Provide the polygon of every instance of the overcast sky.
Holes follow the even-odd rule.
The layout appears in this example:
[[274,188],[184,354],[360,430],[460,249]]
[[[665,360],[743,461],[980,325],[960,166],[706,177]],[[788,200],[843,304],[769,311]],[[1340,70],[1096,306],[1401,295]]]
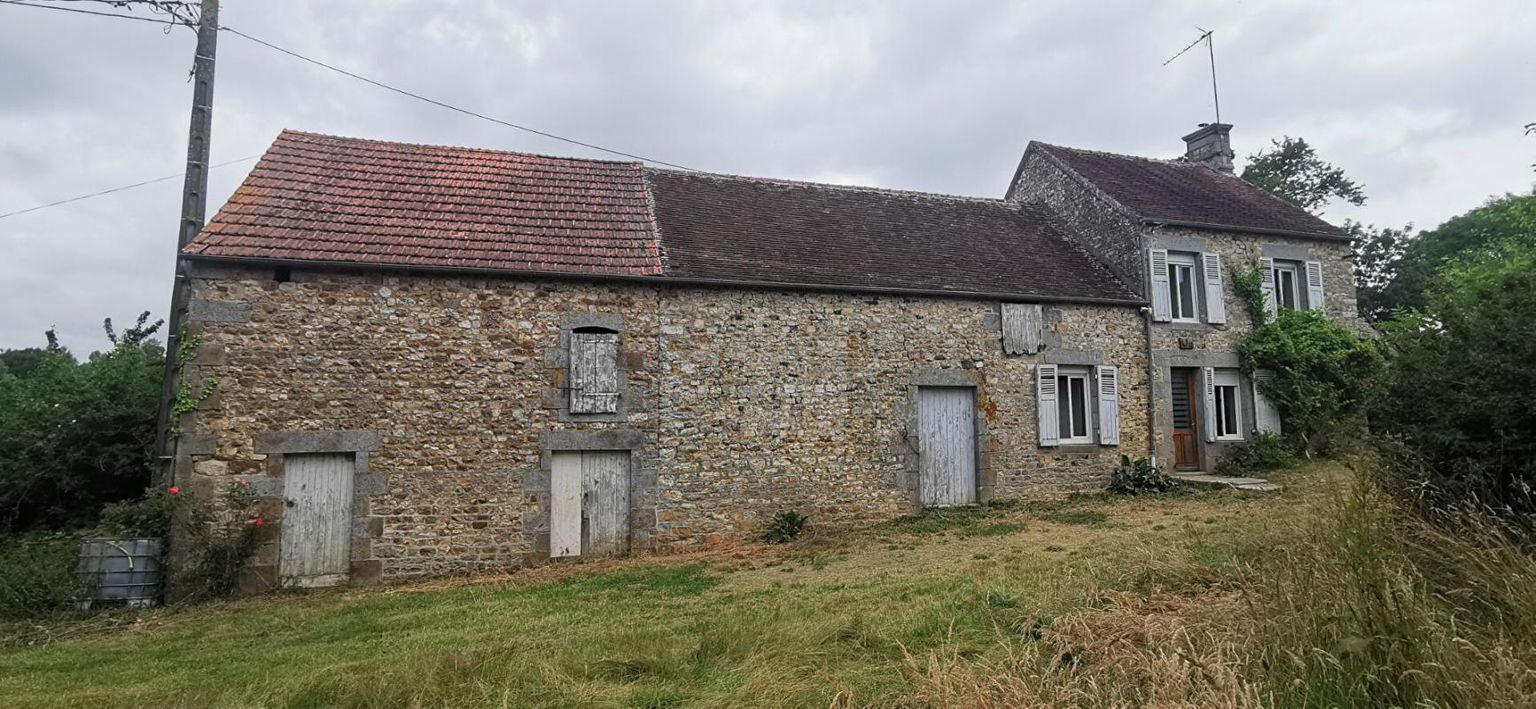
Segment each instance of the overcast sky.
[[[1499,193],[1532,189],[1536,142],[1521,126],[1536,119],[1536,2],[1503,2],[1036,2],[998,1],[610,2],[224,0],[223,24],[365,75],[506,120],[703,170],[1000,197],[1028,140],[1162,157],[1182,154],[1181,136],[1213,117],[1207,57],[1194,51],[1165,68],[1161,63],[1198,36],[1195,25],[1215,30],[1222,109],[1241,159],[1282,135],[1302,136],[1366,187],[1365,208],[1333,208],[1325,217],[1428,228]],[[0,4],[0,213],[178,172],[185,157],[192,31]],[[0,348],[38,345],[50,325],[78,355],[105,346],[101,318],[126,322],[146,308],[160,317],[167,308],[181,181],[172,180],[0,221]],[[213,162],[259,154],[282,128],[384,139],[595,157],[606,155],[447,112],[308,65],[225,32],[219,42]],[[209,217],[253,165],[242,162],[213,172]]]

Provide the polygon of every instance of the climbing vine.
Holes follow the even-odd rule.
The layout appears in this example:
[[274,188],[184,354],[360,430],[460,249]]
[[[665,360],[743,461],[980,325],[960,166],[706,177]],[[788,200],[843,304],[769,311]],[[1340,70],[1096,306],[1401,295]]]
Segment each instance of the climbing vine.
[[183,433],[178,423],[183,415],[196,411],[216,390],[219,380],[215,377],[206,377],[200,387],[195,388],[184,379],[185,368],[194,360],[203,340],[201,333],[189,333],[183,328],[176,354],[176,377],[181,380],[172,403],[168,433],[171,438],[179,438]]
[[1357,438],[1364,428],[1364,413],[1385,363],[1375,344],[1362,340],[1344,326],[1327,318],[1321,310],[1269,309],[1268,298],[1262,287],[1262,272],[1257,264],[1245,272],[1234,268],[1232,280],[1255,324],[1238,347],[1245,372],[1265,371],[1273,375],[1259,379],[1260,392],[1280,411],[1283,429],[1295,448],[1306,455],[1327,451]]
[[1268,299],[1263,289],[1263,275],[1261,265],[1256,262],[1252,268],[1245,271],[1240,269],[1234,269],[1230,275],[1235,290],[1243,302],[1246,310],[1256,327],[1263,325],[1269,318]]

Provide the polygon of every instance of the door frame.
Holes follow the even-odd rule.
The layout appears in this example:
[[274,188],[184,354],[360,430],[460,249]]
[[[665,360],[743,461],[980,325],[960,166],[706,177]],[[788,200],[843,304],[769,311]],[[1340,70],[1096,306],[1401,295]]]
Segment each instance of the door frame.
[[653,539],[658,530],[656,482],[657,470],[654,454],[647,449],[645,432],[637,429],[605,429],[601,430],[545,430],[539,434],[540,469],[521,475],[521,490],[539,512],[522,514],[523,536],[531,559],[546,560],[550,558],[551,491],[554,453],[565,451],[627,451],[629,455],[629,524],[627,548],[632,552],[651,548]]
[[[1170,367],[1169,425],[1171,449],[1169,469],[1180,472],[1196,472],[1203,469],[1203,444],[1202,417],[1203,395],[1198,384],[1201,368],[1197,367]],[[1190,410],[1190,427],[1188,431],[1194,456],[1192,467],[1179,467],[1179,429],[1174,427],[1173,404],[1172,392],[1181,384],[1186,388]]]
[[986,504],[995,498],[995,473],[991,465],[990,434],[985,414],[986,390],[981,384],[980,375],[972,370],[926,368],[913,372],[907,384],[906,420],[900,431],[891,431],[893,447],[900,452],[903,463],[901,477],[897,485],[907,496],[909,509],[915,513],[923,510],[921,495],[921,456],[918,450],[919,431],[919,389],[923,387],[965,387],[973,389],[973,427],[977,504]]
[[972,501],[958,506],[967,506],[979,504],[980,493],[979,460],[977,455],[978,439],[976,432],[976,388],[972,386],[942,386],[918,385],[917,406],[918,429],[914,447],[919,457],[919,475],[918,484],[919,504],[925,508],[941,505],[926,505],[923,500],[924,459],[926,457],[922,439],[923,435],[922,424],[923,395],[925,391],[932,392],[940,390],[964,392],[969,403],[970,421],[970,440]]

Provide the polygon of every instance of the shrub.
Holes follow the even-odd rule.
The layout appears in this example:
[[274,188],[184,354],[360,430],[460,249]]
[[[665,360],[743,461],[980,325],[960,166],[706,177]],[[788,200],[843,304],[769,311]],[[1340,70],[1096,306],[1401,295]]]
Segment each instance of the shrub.
[[1404,317],[1387,324],[1387,346],[1393,374],[1372,414],[1372,427],[1406,445],[1420,460],[1420,464],[1397,466],[1402,486],[1422,491],[1430,508],[1455,509],[1468,506],[1481,507],[1536,534],[1536,418],[1532,402],[1536,397],[1536,313],[1530,306],[1536,299],[1536,243],[1501,245],[1496,251],[1472,256],[1446,268],[1440,290],[1430,296],[1430,312]]
[[1264,394],[1278,409],[1288,435],[1295,437],[1299,448],[1310,457],[1339,441],[1354,440],[1363,432],[1365,411],[1383,367],[1383,359],[1374,344],[1360,339],[1346,327],[1327,318],[1321,311],[1283,309],[1273,320],[1257,326],[1239,347],[1245,370],[1268,370],[1275,375],[1261,385]]
[[1258,433],[1245,443],[1230,448],[1227,454],[1218,465],[1217,473],[1238,477],[1245,477],[1292,467],[1298,462],[1291,446],[1281,437],[1268,433]]
[[804,530],[809,520],[805,515],[793,510],[778,512],[773,518],[762,536],[763,541],[774,544],[786,543],[798,537]]
[[1117,494],[1134,495],[1165,492],[1176,487],[1176,482],[1153,464],[1149,458],[1139,458],[1133,461],[1127,456],[1122,455],[1120,464],[1114,472],[1109,490]]
[[237,589],[247,561],[259,545],[259,529],[267,523],[257,508],[257,503],[243,480],[230,484],[213,504],[204,503],[186,492],[181,492],[173,506],[173,536],[176,553],[182,557],[173,585],[176,592],[174,600],[191,601],[229,596]]
[[74,533],[56,533],[21,535],[0,539],[0,620],[19,620],[47,615],[67,608],[82,590],[76,567],[80,537]]
[[166,489],[152,488],[141,498],[109,504],[103,508],[96,532],[101,536],[152,538],[165,538],[170,534],[176,511],[183,501],[177,488]]
[[159,324],[146,324],[147,312],[133,326],[119,335],[108,320],[105,330],[114,347],[80,362],[58,344],[50,331],[48,347],[20,351],[26,357],[8,356],[7,372],[0,372],[0,534],[33,530],[81,528],[93,524],[104,504],[134,497],[149,483],[155,426],[164,362],[161,344],[149,338]]

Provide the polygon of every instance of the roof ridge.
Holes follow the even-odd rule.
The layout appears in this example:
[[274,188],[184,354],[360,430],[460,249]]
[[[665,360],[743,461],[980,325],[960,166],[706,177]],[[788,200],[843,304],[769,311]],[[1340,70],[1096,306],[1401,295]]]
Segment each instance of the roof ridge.
[[879,187],[860,185],[852,185],[780,178],[775,178],[713,172],[671,169],[645,165],[645,171],[650,172],[673,174],[682,176],[803,188],[821,188],[868,193],[885,194],[935,200],[992,204],[1011,208],[1016,206],[1004,199],[998,198]]
[[411,142],[354,137],[284,128],[274,143],[289,135],[336,140],[354,144],[462,151],[575,162],[596,163],[627,166],[645,166],[644,161],[632,160],[614,160],[565,156],[531,152],[468,146]]
[[1203,163],[1189,161],[1182,157],[1168,158],[1159,158],[1109,151],[1053,144],[1040,141],[1033,141],[1047,149],[1055,149],[1119,158],[1158,163],[1179,167],[1202,167],[1208,169],[1212,169]]

